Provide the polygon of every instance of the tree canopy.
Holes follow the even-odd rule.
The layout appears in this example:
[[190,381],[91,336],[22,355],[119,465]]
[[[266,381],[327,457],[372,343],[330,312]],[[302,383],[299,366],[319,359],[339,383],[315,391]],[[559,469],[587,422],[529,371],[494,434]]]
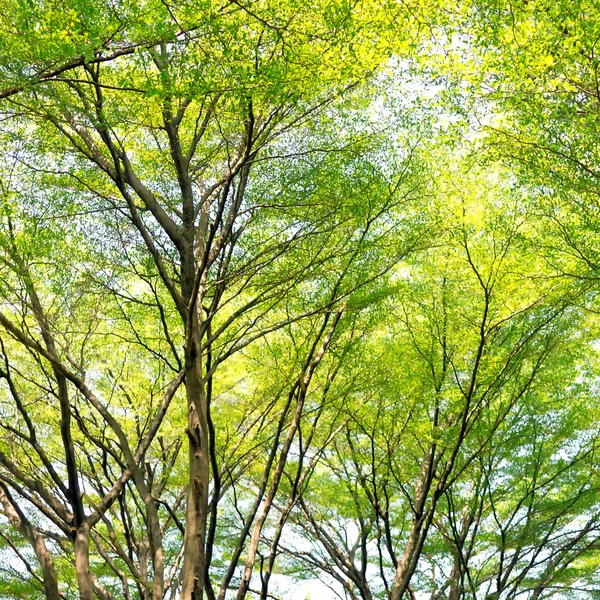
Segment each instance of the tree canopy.
[[194,600],[336,598],[347,600],[530,600],[597,597],[600,592],[599,250],[598,157],[598,9],[591,2],[421,2],[316,0],[149,1],[8,0],[0,18],[0,599]]

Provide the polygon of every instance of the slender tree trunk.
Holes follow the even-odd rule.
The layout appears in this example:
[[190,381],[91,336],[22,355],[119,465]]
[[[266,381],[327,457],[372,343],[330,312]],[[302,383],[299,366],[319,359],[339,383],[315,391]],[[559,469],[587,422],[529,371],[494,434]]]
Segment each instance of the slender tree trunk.
[[210,460],[209,455],[207,402],[203,377],[201,340],[203,288],[202,284],[206,273],[206,258],[209,223],[208,205],[202,207],[198,227],[194,225],[193,203],[186,202],[184,207],[185,215],[184,220],[183,247],[180,253],[181,261],[181,298],[186,311],[184,316],[185,326],[185,384],[188,419],[186,432],[188,440],[189,481],[187,495],[182,577],[182,589],[179,600],[201,600],[205,584],[206,560],[206,542],[208,511],[208,495]]
[[370,591],[370,589],[366,581],[364,581],[362,585],[360,587],[360,592],[363,599],[364,600],[373,600],[373,597]]
[[33,530],[33,546],[37,557],[41,565],[45,592],[47,600],[59,600],[60,597],[56,572],[53,560],[46,546],[41,534],[37,530]]
[[286,465],[288,453],[300,423],[306,395],[314,372],[322,359],[325,352],[329,345],[345,307],[345,302],[335,315],[331,324],[316,354],[312,355],[329,321],[329,314],[325,317],[321,331],[315,342],[310,357],[310,361],[298,380],[296,408],[285,439],[273,477],[271,485],[253,527],[241,582],[235,600],[244,600],[249,588],[259,543],[261,532],[270,510]]
[[152,596],[153,600],[162,600],[164,595],[164,554],[162,542],[162,536],[159,518],[156,504],[145,481],[140,467],[133,460],[131,467],[134,471],[134,482],[141,496],[145,506],[147,519],[149,547],[152,559],[153,575]]
[[192,343],[187,345],[186,354],[186,376],[185,380],[188,415],[189,483],[186,512],[186,524],[184,540],[184,562],[181,600],[200,600],[203,596],[205,568],[205,547],[208,511],[209,462],[208,431],[206,398],[202,373],[202,358],[200,354],[201,341],[199,335],[199,310],[193,320],[193,331],[187,333],[192,336]]
[[432,444],[429,448],[421,469],[415,490],[414,512],[409,537],[402,556],[397,565],[394,581],[390,593],[390,600],[401,600],[406,592],[412,575],[416,567],[417,560],[420,553],[423,541],[423,531],[427,526],[427,514],[424,510],[431,484],[434,465],[435,445]]
[[[449,593],[449,600],[460,600],[462,590],[461,589],[461,580],[460,557],[457,553],[454,560],[453,570],[451,576],[450,588]],[[457,551],[460,552],[460,549]]]
[[299,389],[296,409],[285,440],[276,469],[273,476],[273,481],[256,520],[252,532],[242,578],[235,600],[244,600],[249,587],[260,539],[260,535],[265,521],[268,515],[279,486],[279,485],[287,459],[287,455],[299,424],[304,404],[304,399],[305,393],[304,389]]
[[398,564],[392,588],[390,594],[390,600],[401,600],[407,588],[411,574],[411,565],[413,562],[414,555],[417,550],[419,537],[421,531],[422,519],[418,518],[413,520],[408,541],[403,554]]
[[80,600],[94,600],[94,588],[92,579],[89,568],[89,529],[88,525],[84,523],[75,532],[74,544],[75,564],[79,589]]

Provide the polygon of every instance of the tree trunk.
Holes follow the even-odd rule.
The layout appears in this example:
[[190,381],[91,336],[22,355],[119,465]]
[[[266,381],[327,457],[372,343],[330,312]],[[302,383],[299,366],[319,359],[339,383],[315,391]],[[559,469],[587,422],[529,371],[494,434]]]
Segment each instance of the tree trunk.
[[415,489],[414,511],[409,538],[401,558],[397,565],[394,581],[390,593],[390,600],[401,600],[407,589],[421,551],[423,540],[423,530],[428,528],[426,508],[425,507],[432,481],[432,471],[434,467],[434,458],[436,447],[433,443],[429,448],[422,465]]
[[184,558],[183,581],[181,600],[201,600],[203,594],[205,566],[205,543],[207,526],[208,504],[209,468],[207,416],[205,396],[201,370],[201,358],[195,354],[199,344],[194,343],[190,357],[186,361],[186,392],[188,412],[189,463],[189,486],[186,511],[186,524],[184,540]]
[[84,523],[75,532],[74,544],[75,564],[79,589],[80,600],[94,600],[94,588],[92,579],[89,568],[89,527]]
[[462,594],[461,585],[461,579],[460,556],[458,553],[462,550],[459,548],[455,557],[454,562],[453,569],[451,577],[449,595],[449,600],[460,600]]

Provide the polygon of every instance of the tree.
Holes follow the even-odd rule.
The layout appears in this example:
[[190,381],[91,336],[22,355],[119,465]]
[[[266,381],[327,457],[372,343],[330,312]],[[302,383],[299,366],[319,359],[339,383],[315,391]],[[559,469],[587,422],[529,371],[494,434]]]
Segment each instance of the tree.
[[[512,598],[533,589],[534,598],[564,578],[574,585],[588,567],[574,566],[580,560],[592,561],[597,541],[597,506],[592,495],[597,434],[593,414],[582,410],[578,402],[586,403],[586,385],[593,385],[593,376],[579,382],[589,356],[568,332],[583,315],[571,308],[575,290],[541,278],[545,268],[540,261],[534,277],[532,261],[533,251],[523,233],[532,227],[517,196],[482,180],[469,193],[464,185],[451,188],[457,212],[448,214],[447,236],[437,249],[413,257],[388,304],[390,318],[378,321],[378,334],[369,341],[364,375],[341,407],[347,415],[343,434],[333,441],[299,499],[293,521],[298,536],[306,540],[302,551],[287,544],[286,555],[345,590],[348,598],[399,598],[429,592],[432,598]],[[571,526],[575,513],[581,528]],[[557,375],[565,388],[556,389]],[[586,419],[585,426],[571,411]]]
[[[584,412],[594,394],[596,256],[595,181],[595,8],[581,4],[590,21],[582,23],[571,5],[501,6],[492,2],[416,5],[387,2],[274,2],[85,4],[69,0],[60,7],[44,2],[7,5],[0,23],[1,182],[0,247],[0,489],[2,552],[12,552],[2,577],[14,597],[129,599],[270,598],[279,577],[318,576],[347,598],[487,598],[545,597],[569,588],[594,589],[597,542],[595,411]],[[483,109],[486,136],[473,131]]]
[[[388,182],[366,159],[360,144],[348,137],[344,163],[328,157],[337,147],[328,140],[318,149],[323,166],[312,162],[319,136],[310,137],[313,127],[333,128],[328,110],[389,55],[389,22],[406,17],[394,6],[335,7],[329,3],[308,9],[280,4],[187,7],[158,3],[143,10],[97,6],[81,11],[75,6],[59,11],[49,6],[8,7],[5,23],[8,44],[25,25],[39,32],[35,48],[27,34],[15,44],[11,60],[2,65],[6,149],[17,161],[6,168],[4,253],[10,305],[0,317],[7,335],[5,356],[8,405],[17,407],[21,424],[7,429],[24,446],[21,454],[3,459],[5,485],[53,523],[59,548],[72,541],[80,598],[111,597],[110,584],[103,585],[90,564],[90,543],[121,582],[125,596],[133,579],[140,597],[162,598],[168,590],[189,599],[214,594],[208,579],[220,499],[235,481],[229,463],[218,464],[217,431],[209,409],[216,376],[227,360],[259,340],[307,318],[308,332],[286,383],[288,401],[273,403],[263,443],[269,445],[262,482],[245,520],[219,595],[223,597],[247,542],[246,571],[237,597],[245,597],[254,562],[257,541],[277,489],[312,377],[332,339],[348,298],[397,262],[421,234],[417,227],[380,260],[373,254],[397,226],[383,227],[403,194],[403,178]],[[163,433],[162,423],[182,384],[186,399],[188,479],[186,500],[166,488],[173,468],[180,474],[179,443]],[[29,406],[41,389],[61,408],[42,437],[38,417]],[[60,429],[64,454],[48,450],[37,441]],[[185,533],[181,553],[167,547],[167,524]],[[296,191],[293,197],[273,186],[273,176],[289,178]],[[327,181],[329,198],[325,204],[321,179],[337,167],[347,172]],[[309,159],[308,165],[280,170],[295,157]],[[32,448],[36,452],[35,479],[27,475]],[[298,210],[298,194],[304,196],[313,214]],[[360,206],[346,189],[351,184],[362,194]],[[59,227],[40,230],[48,221],[61,220]],[[34,182],[44,185],[42,192],[29,195]],[[185,526],[176,513],[185,505]],[[164,395],[158,406],[154,396],[160,388]],[[166,556],[175,570],[165,573]],[[176,570],[183,559],[182,579]]]

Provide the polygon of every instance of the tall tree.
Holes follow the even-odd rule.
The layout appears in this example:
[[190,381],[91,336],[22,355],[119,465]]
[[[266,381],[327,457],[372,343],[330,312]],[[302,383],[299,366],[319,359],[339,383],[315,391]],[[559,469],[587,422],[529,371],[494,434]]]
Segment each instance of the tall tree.
[[[4,23],[6,42],[15,44],[12,59],[2,64],[4,135],[18,165],[4,194],[21,202],[5,201],[6,267],[18,292],[0,318],[3,328],[22,348],[6,340],[6,377],[10,403],[18,407],[23,421],[12,433],[37,451],[43,479],[35,479],[7,456],[5,482],[52,521],[72,541],[80,598],[111,597],[90,566],[91,541],[126,589],[129,577],[106,549],[107,542],[134,577],[141,597],[162,598],[169,589],[188,599],[214,594],[208,580],[219,502],[226,488],[217,455],[217,432],[210,411],[214,379],[227,360],[266,335],[310,318],[310,328],[284,403],[276,403],[277,424],[254,505],[247,515],[219,595],[224,596],[244,548],[249,544],[239,598],[246,594],[259,538],[296,432],[308,387],[334,335],[346,299],[401,258],[420,235],[418,228],[377,263],[371,259],[378,245],[397,228],[383,225],[404,193],[402,177],[388,183],[375,166],[359,166],[360,144],[348,137],[345,161],[331,162],[326,157],[339,149],[339,141],[310,135],[316,125],[335,131],[327,111],[407,40],[396,40],[390,25],[413,18],[395,5],[336,6],[330,3],[308,7],[275,3],[189,6],[159,2],[142,8],[98,5],[93,7],[9,6]],[[160,497],[169,469],[146,465],[151,446],[181,383],[186,395],[187,498],[174,501],[185,508],[184,523]],[[40,440],[38,417],[31,418],[18,365],[29,355],[40,376],[30,383],[57,396],[67,486]],[[182,575],[165,574],[165,519],[183,530]],[[287,176],[296,194],[273,186],[279,163],[317,153],[327,160]],[[46,220],[64,220],[56,244],[63,254],[55,274],[37,263],[57,259],[35,244],[55,230],[40,231]],[[175,465],[180,447],[161,435],[159,458]],[[115,355],[114,342],[102,351],[101,336],[122,341],[133,355]],[[79,288],[63,301],[54,281],[62,278]],[[125,549],[108,514],[119,504]],[[350,175],[329,180],[326,198],[324,175],[337,167]],[[25,200],[33,181],[43,181],[44,190]],[[136,367],[149,374],[143,383],[130,380]],[[155,405],[154,390],[167,384],[163,399]],[[85,323],[86,335],[72,333],[71,327]],[[361,195],[361,209],[352,196],[350,185]],[[84,255],[69,254],[77,242]],[[137,518],[147,531],[135,534]],[[37,31],[35,41],[19,32]]]

